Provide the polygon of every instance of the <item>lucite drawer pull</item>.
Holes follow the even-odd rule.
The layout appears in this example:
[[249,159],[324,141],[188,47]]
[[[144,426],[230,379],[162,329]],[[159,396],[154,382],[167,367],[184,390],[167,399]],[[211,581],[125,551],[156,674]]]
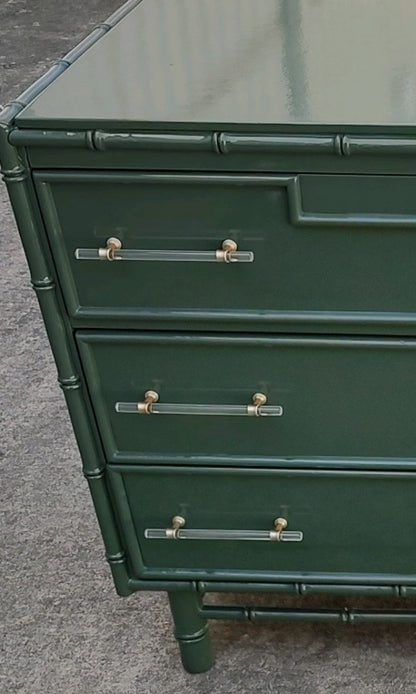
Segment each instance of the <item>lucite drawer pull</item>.
[[107,240],[106,247],[97,249],[77,248],[75,251],[75,257],[79,260],[105,260],[109,261],[122,260],[147,261],[179,261],[202,262],[217,262],[232,263],[237,262],[250,263],[254,261],[254,253],[251,251],[239,251],[236,242],[230,239],[224,240],[220,249],[209,251],[177,250],[171,250],[123,249],[121,241],[118,238],[112,237]]
[[182,516],[174,516],[172,520],[172,527],[163,529],[157,528],[145,528],[144,535],[146,539],[195,540],[213,540],[256,541],[293,542],[301,542],[303,539],[303,531],[286,531],[287,524],[287,520],[283,518],[277,518],[274,522],[274,528],[270,530],[201,529],[197,529],[185,528],[186,522]]
[[159,403],[159,394],[155,391],[149,390],[144,393],[144,400],[141,402],[117,402],[115,405],[115,410],[120,413],[130,413],[151,415],[152,414],[190,415],[245,416],[283,416],[283,406],[266,405],[267,397],[262,393],[255,393],[252,397],[252,404],[244,405],[204,404],[170,403]]

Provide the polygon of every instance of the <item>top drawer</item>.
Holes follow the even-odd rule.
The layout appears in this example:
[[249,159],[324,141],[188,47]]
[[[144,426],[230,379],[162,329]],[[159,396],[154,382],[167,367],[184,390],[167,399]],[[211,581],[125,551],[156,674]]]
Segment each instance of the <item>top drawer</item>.
[[[416,177],[400,176],[253,175],[37,172],[34,178],[67,307],[75,326],[105,326],[116,321],[119,327],[140,327],[205,328],[248,330],[336,331],[416,333]],[[234,239],[247,262],[223,262],[215,259],[224,239]],[[121,240],[123,260],[110,262],[106,258],[105,244],[111,236]]]

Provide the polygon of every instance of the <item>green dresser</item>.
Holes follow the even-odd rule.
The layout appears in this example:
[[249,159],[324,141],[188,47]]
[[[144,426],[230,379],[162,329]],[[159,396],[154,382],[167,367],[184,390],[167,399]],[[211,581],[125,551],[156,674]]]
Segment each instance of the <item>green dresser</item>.
[[[324,595],[416,596],[416,73],[414,58],[416,6],[411,0],[352,0],[344,3],[331,0],[130,0],[0,113],[1,164],[81,454],[117,592],[123,597],[140,590],[168,591],[184,667],[192,673],[208,669],[213,661],[207,624],[209,619],[365,621],[416,621],[415,610],[326,609]],[[322,593],[322,609],[203,604],[206,592]]]

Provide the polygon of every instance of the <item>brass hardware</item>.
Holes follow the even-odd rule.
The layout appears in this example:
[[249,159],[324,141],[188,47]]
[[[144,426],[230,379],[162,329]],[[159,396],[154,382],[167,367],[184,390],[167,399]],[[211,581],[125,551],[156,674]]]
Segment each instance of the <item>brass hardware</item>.
[[222,244],[222,248],[216,251],[216,258],[218,262],[222,262],[229,263],[233,261],[231,254],[239,249],[238,248],[237,244],[234,240],[230,239],[225,239]]
[[100,258],[105,259],[112,261],[117,260],[114,256],[115,251],[122,249],[122,242],[118,238],[114,237],[110,237],[106,243],[106,248],[100,248],[98,252]]
[[159,394],[153,390],[149,390],[145,392],[142,402],[116,402],[115,407],[116,411],[122,413],[149,414],[176,415],[208,415],[227,416],[234,415],[241,416],[253,416],[257,417],[266,416],[282,416],[283,412],[283,407],[279,405],[269,405],[265,406],[267,402],[267,397],[262,393],[255,393],[252,397],[252,404],[247,405],[241,404],[187,403],[159,403]]
[[170,262],[174,261],[199,262],[254,263],[254,252],[247,250],[238,250],[237,243],[233,240],[227,239],[222,242],[221,248],[210,250],[153,249],[123,248],[121,240],[115,237],[109,237],[106,242],[106,248],[75,248],[75,256],[76,260],[111,260]]
[[227,252],[232,252],[237,250],[237,243],[233,240],[231,239],[227,239],[223,241],[222,245],[222,249]]
[[172,526],[169,528],[146,528],[144,532],[144,538],[154,540],[191,540],[204,541],[208,540],[229,541],[268,541],[285,543],[286,542],[303,542],[303,531],[286,531],[287,523],[286,519],[278,517],[274,522],[274,530],[254,530],[213,528],[209,529],[205,528],[191,528],[185,527],[185,519],[181,516],[174,516],[172,519]]
[[261,406],[265,405],[267,401],[267,396],[262,393],[255,393],[252,397],[252,405],[247,405],[247,412],[249,416],[261,416],[260,410]]
[[279,532],[282,530],[286,529],[286,528],[288,524],[286,519],[280,517],[276,519],[275,519],[274,523],[275,529],[278,533]]
[[155,391],[149,390],[145,392],[144,401],[137,403],[137,409],[140,414],[152,414],[152,405],[159,400],[159,394]]
[[253,404],[257,406],[261,406],[265,404],[267,401],[267,397],[265,394],[257,392],[253,396],[252,401],[253,399]]
[[181,516],[177,515],[172,518],[172,527],[167,529],[166,530],[166,537],[169,539],[178,539],[177,534],[179,530],[185,526],[186,520]]
[[270,531],[270,539],[274,541],[280,541],[281,539],[281,532],[286,528],[288,524],[286,519],[280,517],[275,519],[274,524],[274,530]]

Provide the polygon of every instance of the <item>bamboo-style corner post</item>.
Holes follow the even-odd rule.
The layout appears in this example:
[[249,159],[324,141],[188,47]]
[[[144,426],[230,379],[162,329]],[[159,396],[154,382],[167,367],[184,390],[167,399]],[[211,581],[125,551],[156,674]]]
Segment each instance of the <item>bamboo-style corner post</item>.
[[212,646],[208,628],[208,621],[202,611],[202,596],[194,590],[168,592],[170,606],[175,628],[175,636],[179,645],[183,666],[188,672],[196,674],[208,670],[212,665],[214,660]]

